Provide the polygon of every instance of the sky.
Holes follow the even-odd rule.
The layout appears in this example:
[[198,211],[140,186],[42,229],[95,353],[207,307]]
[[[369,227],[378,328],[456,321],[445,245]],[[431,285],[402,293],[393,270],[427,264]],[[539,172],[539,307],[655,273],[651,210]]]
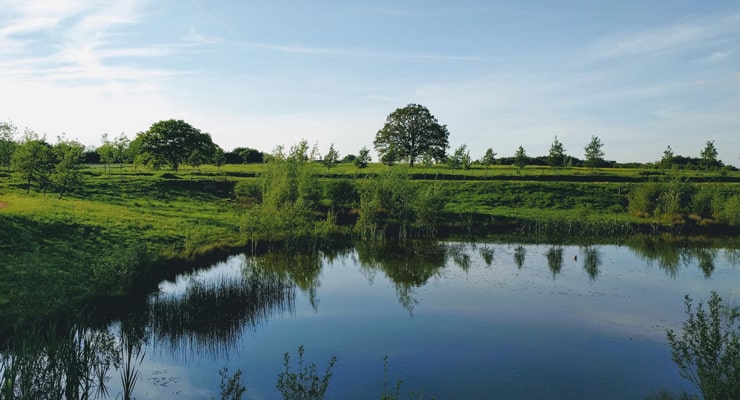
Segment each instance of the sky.
[[180,119],[209,134],[222,148],[249,147],[270,153],[278,144],[288,147],[304,139],[325,154],[332,143],[341,155],[356,154],[363,145],[372,149],[375,135],[392,111],[412,103],[424,105],[449,131],[450,153],[463,143],[477,159],[490,147],[501,157],[512,156],[520,144],[530,156],[546,155],[556,135],[568,154],[582,158],[592,135],[601,138],[606,159],[622,162],[657,162],[669,144],[677,155],[697,157],[708,141],[713,141],[724,163],[740,166],[740,4],[737,0],[605,1],[349,0],[126,0],[0,0],[0,119],[45,135],[51,143],[61,134],[90,146],[100,146],[103,133],[133,137],[159,120]]

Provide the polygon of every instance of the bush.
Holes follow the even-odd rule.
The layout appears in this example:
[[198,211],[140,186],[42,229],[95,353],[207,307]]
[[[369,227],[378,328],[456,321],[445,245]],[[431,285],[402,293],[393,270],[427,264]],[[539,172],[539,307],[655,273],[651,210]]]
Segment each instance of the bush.
[[718,294],[713,291],[705,309],[701,301],[693,313],[692,300],[689,296],[685,297],[687,319],[683,324],[683,334],[679,338],[673,330],[667,330],[667,336],[672,349],[673,360],[679,365],[681,376],[690,381],[699,389],[705,399],[711,400],[740,399],[740,312],[738,308],[724,303]]

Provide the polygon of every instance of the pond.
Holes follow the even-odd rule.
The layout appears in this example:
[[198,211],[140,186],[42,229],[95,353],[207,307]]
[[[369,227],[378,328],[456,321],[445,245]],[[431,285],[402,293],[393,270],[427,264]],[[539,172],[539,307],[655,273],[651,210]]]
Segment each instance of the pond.
[[[662,390],[694,392],[694,388],[680,377],[666,340],[666,329],[679,330],[685,317],[684,295],[705,301],[713,290],[735,305],[740,295],[740,254],[737,250],[665,246],[656,242],[636,246],[596,245],[588,246],[502,243],[410,242],[378,244],[366,243],[331,251],[275,252],[257,256],[237,255],[215,265],[160,283],[158,292],[151,295],[137,331],[143,343],[134,396],[139,399],[200,399],[219,396],[220,369],[226,366],[231,373],[241,369],[249,399],[277,399],[276,379],[283,367],[283,353],[290,352],[295,371],[298,346],[305,347],[304,364],[315,363],[322,374],[332,356],[337,358],[327,395],[330,399],[380,399],[385,383],[392,388],[401,381],[401,398],[422,398],[583,399],[639,399]],[[112,395],[122,390],[116,371],[109,383]]]

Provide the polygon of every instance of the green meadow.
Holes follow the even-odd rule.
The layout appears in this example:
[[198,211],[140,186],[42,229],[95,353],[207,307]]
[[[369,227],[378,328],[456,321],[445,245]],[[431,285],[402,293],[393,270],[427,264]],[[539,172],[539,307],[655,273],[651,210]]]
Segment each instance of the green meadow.
[[372,164],[363,169],[341,163],[330,170],[318,163],[273,162],[265,164],[202,166],[198,169],[156,170],[140,167],[91,165],[83,170],[84,184],[60,197],[57,192],[42,192],[15,177],[0,176],[0,327],[23,318],[68,314],[85,306],[125,297],[151,282],[201,257],[272,246],[313,246],[327,240],[362,238],[377,240],[468,235],[514,234],[527,240],[623,239],[638,233],[665,233],[736,239],[740,229],[740,171],[719,172],[621,168],[606,169],[491,166],[455,170],[442,165],[409,167]]

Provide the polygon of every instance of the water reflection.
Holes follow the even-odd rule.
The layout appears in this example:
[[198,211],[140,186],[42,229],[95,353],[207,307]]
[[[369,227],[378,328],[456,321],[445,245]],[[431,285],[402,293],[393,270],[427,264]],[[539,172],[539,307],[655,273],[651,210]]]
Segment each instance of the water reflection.
[[318,278],[311,271],[308,281],[305,274],[288,274],[287,269],[271,268],[283,263],[272,264],[270,256],[259,261],[250,258],[242,269],[242,276],[222,276],[215,280],[205,281],[198,278],[192,278],[183,293],[159,294],[153,296],[149,304],[148,316],[151,328],[160,342],[158,345],[165,344],[174,352],[178,351],[184,356],[190,351],[204,350],[215,355],[226,352],[230,346],[245,329],[253,329],[261,323],[268,320],[275,312],[293,311],[295,296],[293,284],[305,284],[309,281],[312,288],[318,285]]
[[599,252],[596,248],[592,247],[587,247],[583,249],[584,257],[584,269],[588,274],[591,280],[595,280],[599,274],[599,268],[601,264],[601,257]]
[[[424,286],[430,278],[436,275],[445,267],[448,257],[448,248],[443,243],[432,241],[406,241],[389,243],[367,242],[359,243],[356,248],[357,259],[364,270],[374,270],[381,271],[394,283],[399,301],[411,314],[417,301],[414,297],[414,288]],[[462,249],[457,249],[458,262],[462,263],[461,267],[465,269],[466,261],[469,265],[469,255],[465,254],[467,258],[459,255]]]
[[[602,260],[613,260],[616,248],[607,246],[519,245],[488,243],[477,245],[428,241],[407,241],[403,242],[362,242],[351,248],[274,252],[262,255],[234,257],[229,267],[233,274],[217,276],[194,275],[174,290],[165,290],[151,295],[147,305],[120,317],[122,321],[102,328],[91,328],[86,325],[73,325],[70,331],[52,328],[23,333],[0,348],[0,398],[103,398],[107,396],[106,382],[114,378],[121,381],[121,399],[130,396],[140,379],[139,368],[148,350],[156,349],[172,355],[221,358],[238,343],[247,331],[255,331],[277,315],[295,312],[296,290],[303,291],[313,307],[318,310],[323,267],[336,260],[349,257],[372,285],[375,276],[386,277],[394,289],[399,303],[412,314],[419,303],[418,291],[435,278],[457,274],[480,281],[495,276],[497,286],[480,286],[481,290],[503,296],[507,285],[512,286],[505,273],[525,282],[521,287],[528,291],[539,276],[560,293],[570,293],[585,280],[603,280],[613,275]],[[709,277],[727,270],[723,264],[739,265],[740,253],[737,249],[718,250],[707,246],[692,245],[674,246],[659,237],[647,237],[627,244],[630,251],[652,264],[657,264],[673,277],[679,276],[681,266],[691,266],[694,275]],[[546,260],[553,282],[544,266],[521,271],[527,254],[534,260]],[[493,268],[496,252],[508,254],[513,246],[513,258],[497,259],[497,268]],[[560,276],[565,270],[567,279],[582,279],[574,284]],[[451,306],[446,310],[457,318],[457,309]],[[413,319],[419,324],[428,323],[426,317]],[[389,290],[391,306],[398,308],[393,299],[393,291]],[[460,290],[447,292],[459,298]],[[574,250],[578,251],[576,260],[570,261]],[[662,280],[673,282],[657,272]]]
[[563,247],[552,247],[547,251],[546,256],[549,268],[552,273],[553,279],[561,272],[563,265]]
[[518,245],[515,249],[514,254],[514,260],[516,265],[518,269],[522,268],[525,260],[526,254],[526,250],[522,245]]

